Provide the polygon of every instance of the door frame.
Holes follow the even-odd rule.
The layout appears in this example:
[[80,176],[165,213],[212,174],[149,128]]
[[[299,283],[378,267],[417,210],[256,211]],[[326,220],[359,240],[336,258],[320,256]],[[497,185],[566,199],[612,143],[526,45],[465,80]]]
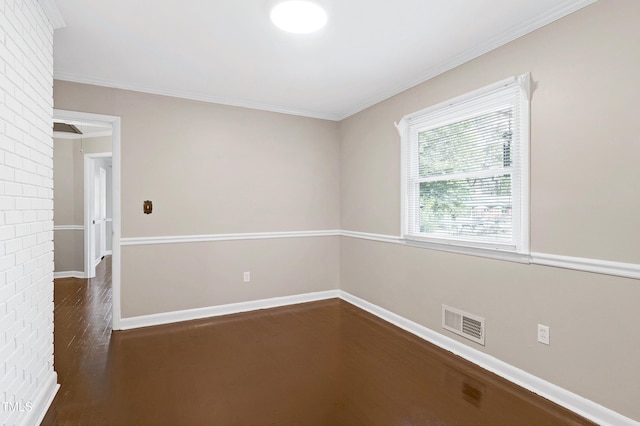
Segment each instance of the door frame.
[[[65,120],[86,121],[109,123],[112,127],[112,220],[112,330],[121,330],[121,247],[120,243],[121,237],[121,117],[115,116],[65,110],[53,109],[53,119]],[[88,224],[88,216],[85,203],[85,245],[87,240]],[[85,265],[85,275],[89,272]],[[85,262],[88,257],[85,249]],[[85,184],[86,182],[86,169],[85,167]]]
[[93,278],[96,274],[96,260],[97,256],[95,252],[96,246],[95,224],[93,222],[93,217],[92,213],[94,209],[96,194],[95,188],[96,160],[103,158],[113,158],[112,152],[106,152],[104,153],[98,153],[84,154],[84,253],[84,268],[85,278]]

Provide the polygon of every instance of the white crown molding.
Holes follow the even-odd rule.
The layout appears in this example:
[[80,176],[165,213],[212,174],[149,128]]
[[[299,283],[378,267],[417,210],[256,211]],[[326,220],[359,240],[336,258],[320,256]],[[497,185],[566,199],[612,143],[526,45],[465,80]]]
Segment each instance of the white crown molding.
[[66,26],[66,24],[59,10],[56,5],[54,0],[38,0],[44,11],[46,15],[51,23],[54,30],[62,28]]
[[487,354],[414,322],[376,305],[341,290],[340,298],[433,344],[457,355],[520,386],[533,392],[601,425],[638,425],[639,423],[618,413],[527,372]]
[[125,330],[130,329],[171,323],[226,315],[257,310],[291,305],[335,298],[339,298],[339,290],[328,290],[325,291],[250,301],[193,309],[146,315],[126,318],[122,318],[120,324],[120,329]]
[[57,225],[53,227],[54,232],[55,231],[84,231],[84,229],[85,229],[83,225]]
[[343,113],[338,116],[338,121],[345,119],[389,98],[409,89],[489,52],[570,14],[599,0],[570,0],[547,12],[518,26],[514,26],[510,30],[472,48],[464,51],[446,61],[429,68],[412,81],[380,93]]
[[339,236],[341,231],[335,230],[323,230],[319,231],[301,231],[279,232],[247,233],[221,234],[192,235],[182,236],[137,237],[127,238],[121,238],[121,244],[123,246],[161,244],[225,241],[266,239],[289,238],[321,237],[328,236]]
[[307,117],[333,121],[339,121],[340,116],[335,114],[303,110],[283,106],[267,104],[246,100],[205,95],[185,91],[163,88],[154,88],[135,85],[88,77],[80,75],[58,71],[54,69],[54,79],[57,80],[93,85],[138,92],[184,99],[204,102],[230,106],[240,107],[277,113]]
[[[334,121],[341,121],[374,105],[471,60],[568,15],[599,0],[569,0],[544,14],[512,28],[488,41],[466,50],[446,61],[431,67],[409,82],[377,93],[367,99],[343,111],[333,112],[324,112],[304,110],[281,105],[266,104],[249,100],[206,95],[185,91],[165,88],[147,87],[91,77],[82,75],[54,70],[54,78],[60,80],[107,87],[205,102],[260,110]],[[55,7],[53,0],[39,0],[43,3],[51,3]]]

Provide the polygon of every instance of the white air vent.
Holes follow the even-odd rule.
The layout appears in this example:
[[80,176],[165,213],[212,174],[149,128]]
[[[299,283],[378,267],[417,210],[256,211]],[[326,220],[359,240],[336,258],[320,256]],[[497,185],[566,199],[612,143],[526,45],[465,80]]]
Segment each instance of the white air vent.
[[442,324],[443,328],[483,345],[485,344],[485,319],[442,304]]

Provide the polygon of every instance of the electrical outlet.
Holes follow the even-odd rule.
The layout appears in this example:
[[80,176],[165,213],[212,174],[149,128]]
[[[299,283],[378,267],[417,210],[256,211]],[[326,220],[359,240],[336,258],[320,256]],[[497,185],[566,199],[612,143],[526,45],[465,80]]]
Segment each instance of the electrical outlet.
[[538,324],[538,334],[537,341],[543,344],[550,345],[550,331],[549,327],[544,325]]
[[243,277],[244,282],[246,283],[251,281],[250,272],[244,272]]

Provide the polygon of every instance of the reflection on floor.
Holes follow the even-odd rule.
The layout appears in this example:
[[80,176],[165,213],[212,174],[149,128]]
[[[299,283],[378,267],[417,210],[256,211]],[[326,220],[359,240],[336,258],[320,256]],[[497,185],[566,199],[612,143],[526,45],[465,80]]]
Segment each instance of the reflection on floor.
[[110,259],[106,259],[93,280],[64,279],[55,281],[55,365],[61,388],[44,420],[43,425],[434,425],[573,425],[591,423],[570,412],[409,334],[343,301],[337,299],[182,323],[111,333]]

